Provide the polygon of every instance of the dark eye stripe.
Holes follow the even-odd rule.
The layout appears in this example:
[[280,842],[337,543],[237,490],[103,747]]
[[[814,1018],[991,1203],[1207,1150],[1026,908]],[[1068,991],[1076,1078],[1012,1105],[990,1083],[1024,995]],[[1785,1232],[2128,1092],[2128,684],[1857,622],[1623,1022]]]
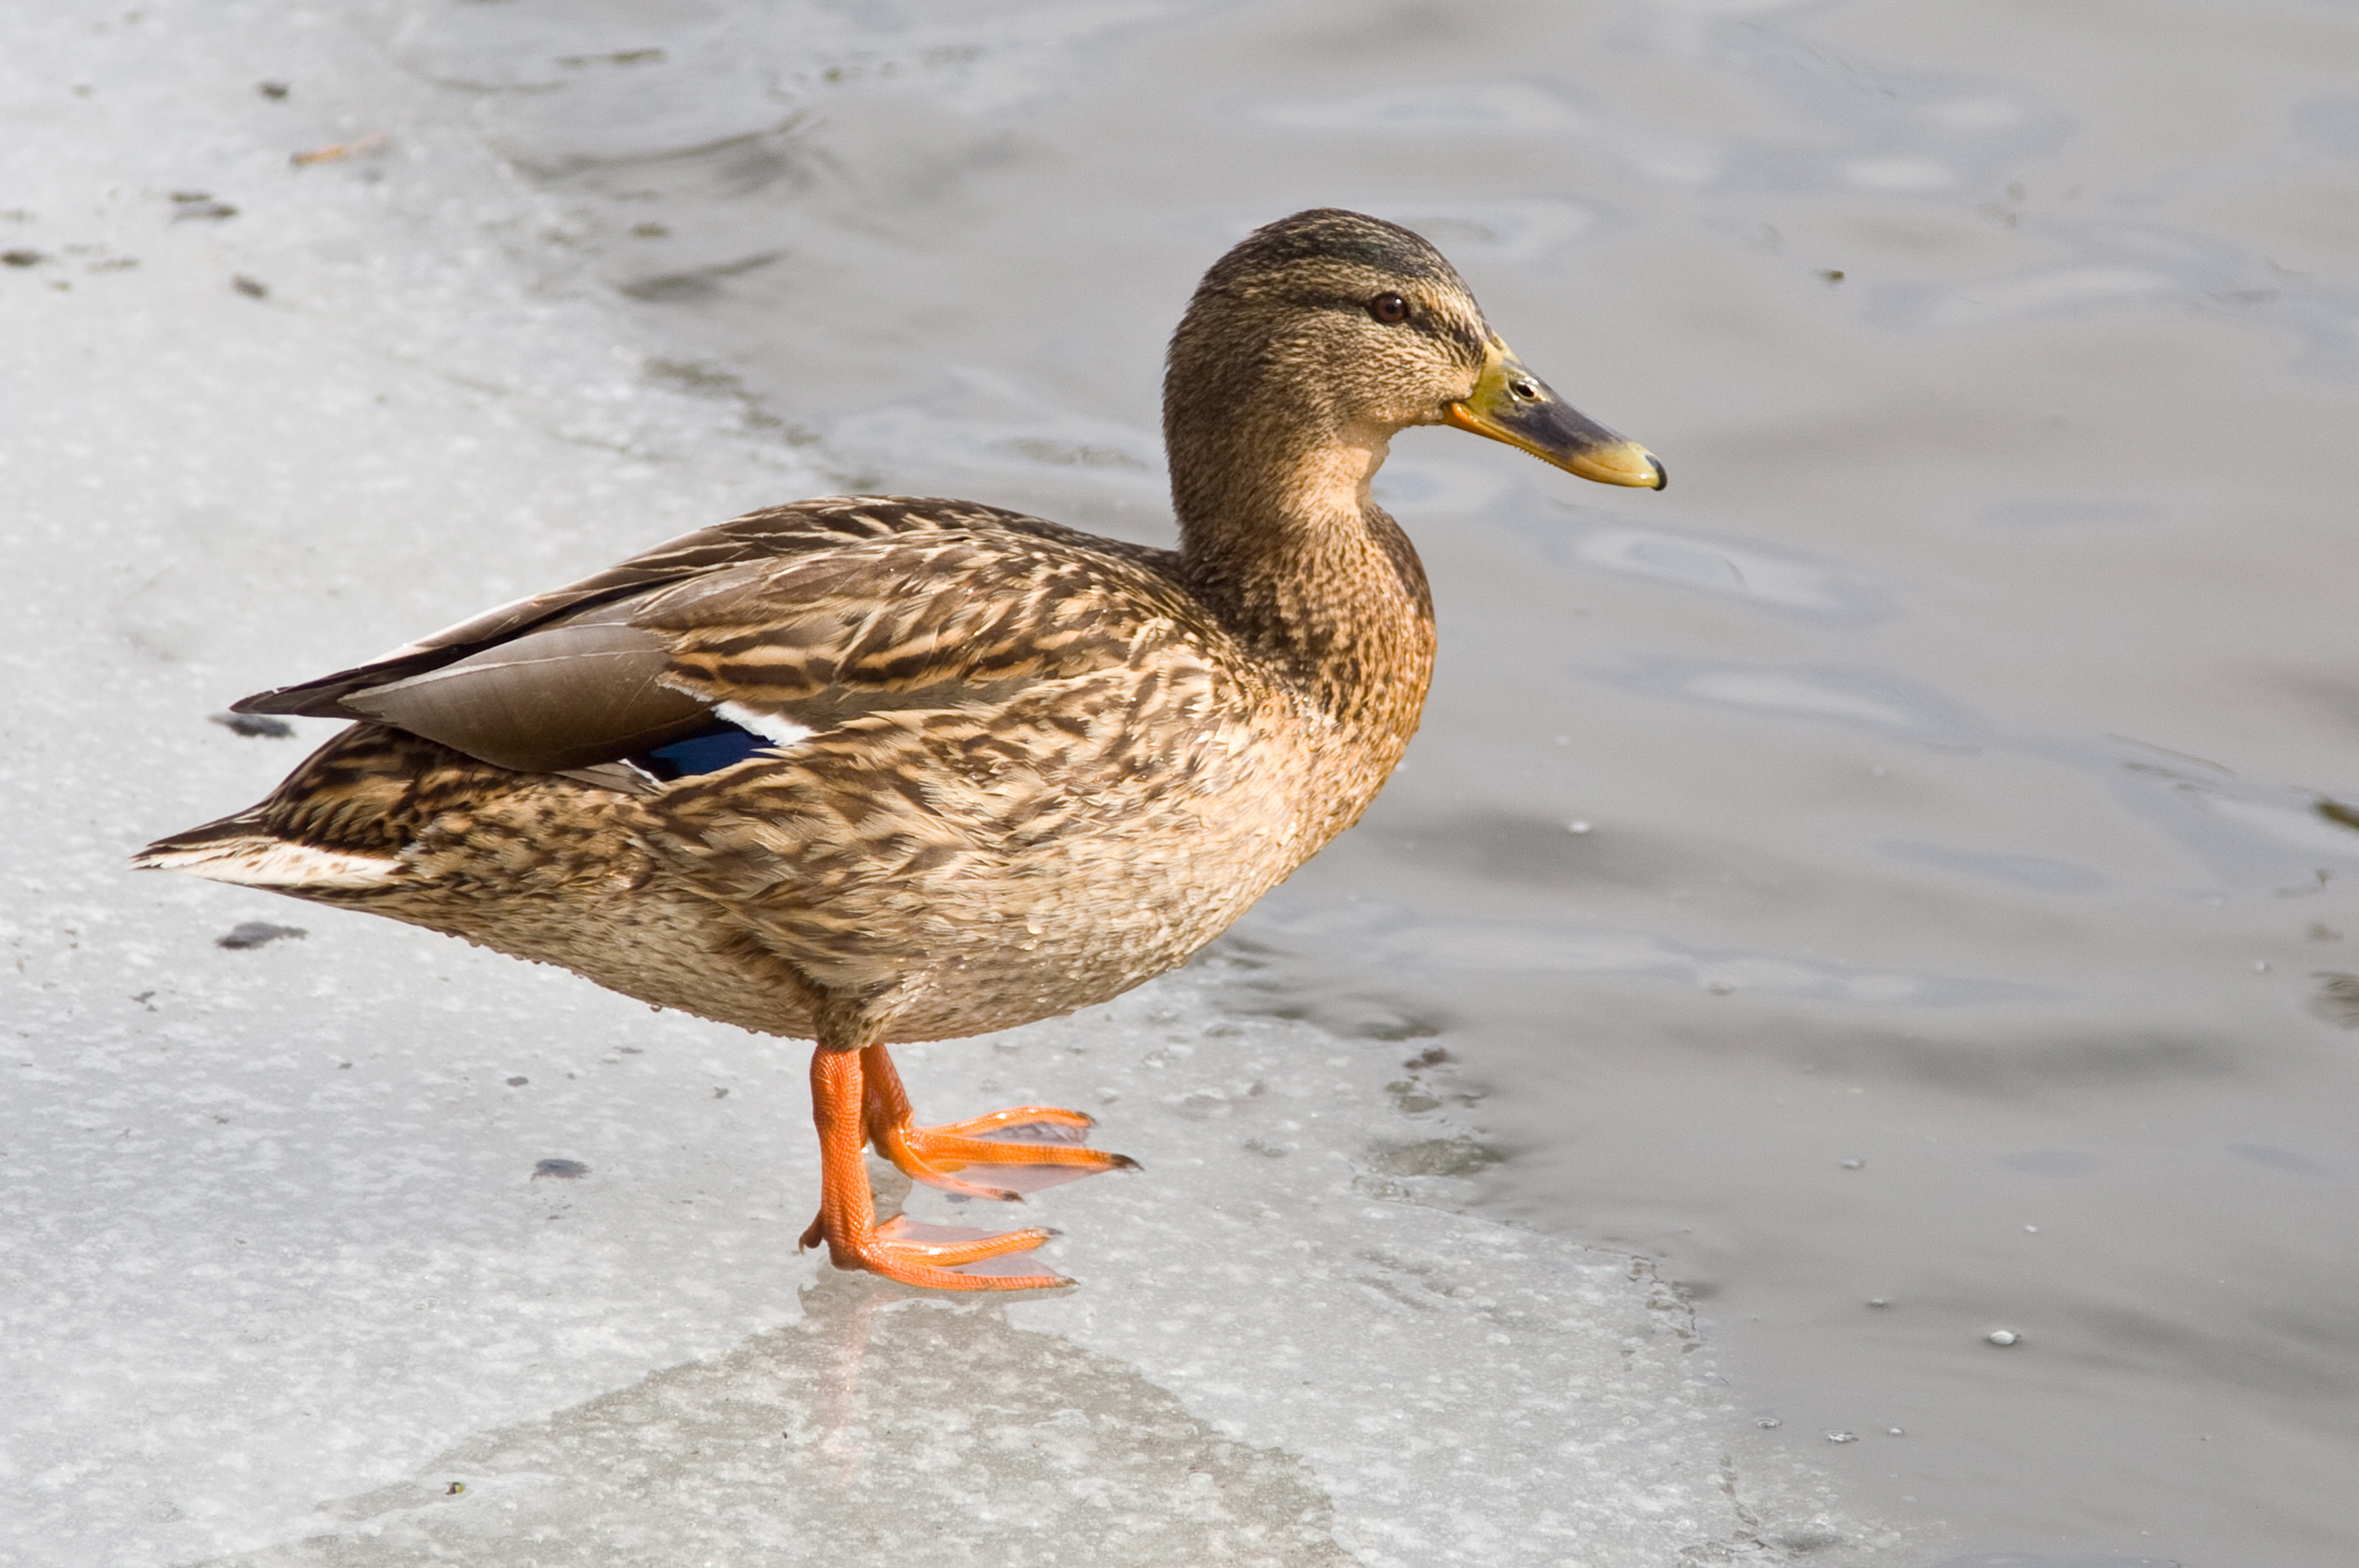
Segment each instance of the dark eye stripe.
[[1437,317],[1430,313],[1416,312],[1402,325],[1441,341],[1452,343],[1464,351],[1471,359],[1479,362],[1485,358],[1487,348],[1484,336],[1478,330],[1453,317]]
[[[1479,362],[1487,357],[1488,342],[1482,330],[1456,318],[1417,309],[1413,305],[1408,319],[1396,324],[1440,341],[1450,342],[1463,350],[1470,360]],[[1308,308],[1337,309],[1363,318],[1369,314],[1367,297],[1319,294],[1297,295],[1295,302]]]

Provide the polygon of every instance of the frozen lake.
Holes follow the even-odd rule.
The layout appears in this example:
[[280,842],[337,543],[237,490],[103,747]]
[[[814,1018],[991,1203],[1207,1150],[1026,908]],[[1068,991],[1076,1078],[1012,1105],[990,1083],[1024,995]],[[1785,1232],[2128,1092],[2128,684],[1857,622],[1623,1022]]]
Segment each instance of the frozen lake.
[[[1912,1568],[2340,1568],[2359,1555],[2343,1494],[2359,1465],[2359,700],[2347,633],[2359,339],[2359,13],[2348,5],[864,5],[386,0],[358,6],[57,5],[0,23],[0,558],[7,564],[8,1002],[0,1146],[0,1563],[800,1563],[921,1552],[958,1563],[1642,1564],[1800,1560]],[[122,867],[141,842],[254,800],[332,727],[242,737],[208,715],[751,505],[847,489],[962,495],[1162,541],[1161,344],[1202,266],[1255,223],[1324,203],[1402,221],[1440,243],[1533,369],[1670,466],[1667,493],[1607,492],[1447,432],[1409,432],[1378,483],[1433,572],[1444,648],[1424,732],[1374,812],[1188,970],[1093,1013],[906,1055],[921,1111],[950,1117],[1031,1098],[1083,1105],[1146,1170],[1038,1195],[1074,1292],[1016,1303],[940,1302],[794,1254],[816,1182],[801,1046],[704,1024],[391,924]]]

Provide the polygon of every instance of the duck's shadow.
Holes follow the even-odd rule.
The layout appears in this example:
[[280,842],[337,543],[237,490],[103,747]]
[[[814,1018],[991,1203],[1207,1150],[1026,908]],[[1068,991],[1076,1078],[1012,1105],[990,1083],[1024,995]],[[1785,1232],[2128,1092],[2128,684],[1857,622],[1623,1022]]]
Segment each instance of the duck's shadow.
[[925,1296],[871,1278],[822,1270],[799,1324],[758,1335],[719,1358],[674,1367],[582,1404],[469,1439],[433,1459],[409,1480],[323,1505],[320,1532],[227,1561],[242,1564],[363,1564],[453,1562],[494,1565],[886,1562],[949,1555],[962,1563],[1118,1562],[1128,1565],[1241,1563],[1329,1566],[1355,1561],[1332,1541],[1331,1503],[1299,1460],[1222,1438],[1128,1365],[1009,1325],[1000,1304]]

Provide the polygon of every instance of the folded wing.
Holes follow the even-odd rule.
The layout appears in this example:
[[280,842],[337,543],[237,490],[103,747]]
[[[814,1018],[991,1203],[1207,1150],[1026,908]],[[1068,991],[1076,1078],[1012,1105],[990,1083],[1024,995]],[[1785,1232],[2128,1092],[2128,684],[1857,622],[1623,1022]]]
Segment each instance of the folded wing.
[[776,509],[685,536],[579,583],[500,608],[353,670],[245,699],[238,710],[374,719],[436,741],[495,765],[527,772],[598,773],[601,782],[628,783],[628,761],[730,722],[768,737],[832,729],[863,714],[895,708],[991,708],[1027,687],[1117,665],[1197,619],[1192,601],[1151,565],[1153,552],[1117,553],[1035,520],[968,504],[852,500]]

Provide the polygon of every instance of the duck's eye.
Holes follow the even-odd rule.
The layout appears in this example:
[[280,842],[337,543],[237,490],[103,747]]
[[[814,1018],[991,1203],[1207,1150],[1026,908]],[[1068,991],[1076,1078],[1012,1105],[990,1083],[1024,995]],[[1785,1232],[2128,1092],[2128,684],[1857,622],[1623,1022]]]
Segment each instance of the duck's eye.
[[1395,293],[1386,292],[1377,295],[1368,301],[1367,308],[1370,314],[1377,321],[1387,324],[1397,324],[1406,320],[1409,314],[1409,306],[1402,297]]

